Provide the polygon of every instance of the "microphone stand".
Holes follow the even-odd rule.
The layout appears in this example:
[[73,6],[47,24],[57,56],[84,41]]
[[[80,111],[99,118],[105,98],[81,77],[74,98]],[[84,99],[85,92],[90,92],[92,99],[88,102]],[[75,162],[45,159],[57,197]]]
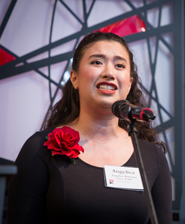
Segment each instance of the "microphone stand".
[[131,136],[132,141],[134,148],[134,152],[137,164],[138,165],[141,177],[144,188],[145,197],[147,204],[151,220],[152,224],[158,224],[158,222],[157,217],[150,190],[146,174],[144,167],[144,166],[140,150],[137,138],[137,130],[134,124],[136,120],[134,119],[130,119],[131,121],[128,131],[130,136]]

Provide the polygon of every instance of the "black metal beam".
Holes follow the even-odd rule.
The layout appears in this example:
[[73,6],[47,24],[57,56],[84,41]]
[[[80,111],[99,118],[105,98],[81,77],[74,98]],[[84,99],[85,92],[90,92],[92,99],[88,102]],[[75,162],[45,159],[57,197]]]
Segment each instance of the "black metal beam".
[[8,21],[10,17],[15,5],[17,1],[18,0],[12,0],[8,9],[2,23],[0,27],[0,39],[2,35]]

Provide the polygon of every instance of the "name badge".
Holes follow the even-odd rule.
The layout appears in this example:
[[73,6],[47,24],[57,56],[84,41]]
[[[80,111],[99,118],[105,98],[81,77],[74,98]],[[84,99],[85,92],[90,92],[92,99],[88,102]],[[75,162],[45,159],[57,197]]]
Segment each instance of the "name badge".
[[139,169],[134,167],[127,167],[109,166],[105,165],[104,168],[105,186],[107,187],[123,189],[139,191],[143,191],[144,190],[140,174]]

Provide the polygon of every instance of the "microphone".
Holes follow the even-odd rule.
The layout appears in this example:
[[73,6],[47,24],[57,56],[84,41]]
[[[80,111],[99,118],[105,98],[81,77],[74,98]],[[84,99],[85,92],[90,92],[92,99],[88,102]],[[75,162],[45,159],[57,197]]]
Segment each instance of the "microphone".
[[154,113],[151,109],[142,107],[140,106],[136,106],[130,103],[129,101],[125,100],[119,100],[121,101],[116,101],[112,106],[112,111],[115,116],[121,119],[125,119],[129,121],[140,120],[148,122],[155,119],[155,117],[156,117]]

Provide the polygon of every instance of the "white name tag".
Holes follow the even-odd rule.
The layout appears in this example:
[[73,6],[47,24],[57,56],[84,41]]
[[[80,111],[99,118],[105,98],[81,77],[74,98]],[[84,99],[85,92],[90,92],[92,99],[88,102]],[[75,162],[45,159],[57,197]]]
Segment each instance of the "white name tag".
[[139,171],[139,169],[134,167],[127,167],[109,166],[105,165],[104,167],[105,181],[105,186],[107,187],[124,189],[131,190],[139,191],[143,191],[144,190],[141,178]]

